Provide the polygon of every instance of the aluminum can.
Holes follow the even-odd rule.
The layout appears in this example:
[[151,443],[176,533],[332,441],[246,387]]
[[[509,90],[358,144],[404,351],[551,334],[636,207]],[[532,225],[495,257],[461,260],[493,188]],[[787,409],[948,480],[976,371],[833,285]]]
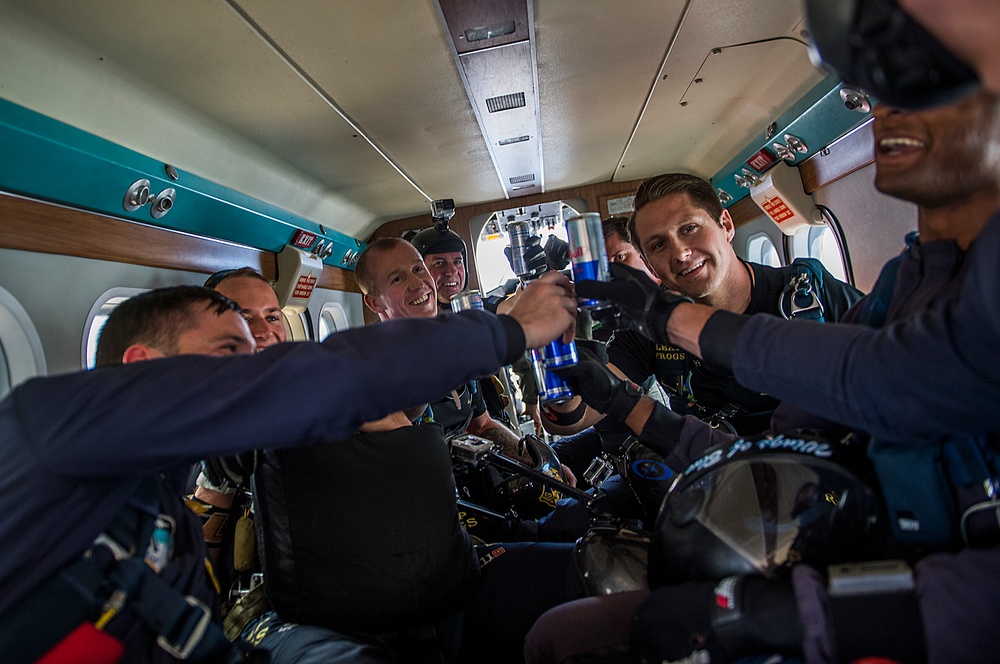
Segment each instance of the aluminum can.
[[459,312],[474,309],[485,310],[481,293],[477,290],[471,289],[459,292],[452,296],[450,300],[450,305],[453,312]]
[[561,339],[556,339],[548,344],[541,350],[544,364],[547,369],[555,369],[567,367],[577,364],[578,360],[578,355],[576,346],[574,341],[565,344]]
[[538,392],[539,404],[565,402],[574,396],[572,391],[566,381],[553,372],[546,369],[541,350],[534,349],[529,351],[529,358],[535,378]]
[[[609,264],[604,240],[601,216],[597,213],[585,213],[568,217],[565,221],[569,247],[569,255],[572,265],[574,281],[593,280],[606,282],[610,281]],[[600,300],[582,299],[577,302],[581,308],[598,309],[610,306],[608,302]]]
[[507,231],[510,238],[511,260],[512,269],[517,276],[523,276],[529,273],[527,266],[524,259],[524,251],[527,246],[531,233],[530,225],[526,222],[522,222],[513,221],[507,223]]

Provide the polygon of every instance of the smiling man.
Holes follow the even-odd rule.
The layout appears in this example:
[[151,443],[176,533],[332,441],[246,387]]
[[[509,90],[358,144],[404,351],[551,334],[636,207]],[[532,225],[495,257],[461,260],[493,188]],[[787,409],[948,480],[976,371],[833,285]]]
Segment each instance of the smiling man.
[[[779,268],[742,261],[736,254],[731,242],[736,231],[730,213],[722,208],[711,184],[697,176],[681,173],[668,173],[651,178],[642,183],[635,197],[635,212],[629,223],[628,234],[649,270],[666,287],[691,298],[696,302],[738,313],[765,313],[781,316],[781,300],[791,296],[790,283],[805,273],[822,306],[823,320],[836,321],[861,295],[859,291],[833,277],[818,261]],[[633,330],[617,331],[608,344],[609,367],[619,375],[641,385],[652,375],[671,393],[671,407],[676,411],[728,423],[737,432],[748,435],[765,431],[778,400],[760,392],[744,389],[729,373],[705,367],[698,358],[675,346],[655,343]],[[574,433],[600,420],[603,416],[575,399],[550,409],[544,425],[550,432],[563,435]]]
[[251,267],[243,267],[238,269],[224,270],[211,275],[204,286],[218,292],[239,304],[241,314],[246,321],[255,340],[257,353],[273,345],[287,341],[287,333],[283,322],[280,304],[270,283],[261,274]]
[[436,285],[438,301],[446,309],[450,307],[451,297],[465,289],[467,282],[467,246],[460,236],[453,231],[447,229],[443,231],[433,227],[424,230],[413,237],[410,241],[423,258],[427,268]]
[[[437,316],[439,308],[439,296],[435,278],[414,246],[400,238],[383,238],[372,243],[363,253],[356,266],[356,276],[367,306],[383,321],[407,318],[427,318]],[[501,444],[509,455],[516,456],[518,437],[509,429],[490,417],[480,389],[475,381],[468,381],[438,401],[431,404],[427,416],[443,426],[447,436],[465,432],[485,437]],[[415,358],[423,363],[431,362],[433,358]],[[460,280],[464,287],[464,262]]]

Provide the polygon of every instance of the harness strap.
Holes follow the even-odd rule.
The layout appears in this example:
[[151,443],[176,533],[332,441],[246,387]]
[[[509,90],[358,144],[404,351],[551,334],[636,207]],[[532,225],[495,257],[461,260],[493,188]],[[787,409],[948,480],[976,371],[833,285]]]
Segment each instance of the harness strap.
[[910,249],[920,241],[916,231],[907,234],[905,238],[906,246],[901,254],[887,262],[881,271],[860,314],[860,323],[869,327],[880,328],[884,325],[888,310],[888,306],[893,296],[898,270]]
[[234,649],[220,627],[213,621],[211,609],[195,597],[182,595],[154,573],[142,559],[135,557],[117,562],[109,577],[112,582],[126,593],[128,605],[157,635],[157,645],[177,659],[192,661],[217,661]]
[[796,268],[796,272],[785,286],[779,299],[779,311],[785,319],[808,320],[819,322],[825,322],[825,311],[820,296],[822,292],[822,276],[811,263],[802,259],[797,259],[790,264]]

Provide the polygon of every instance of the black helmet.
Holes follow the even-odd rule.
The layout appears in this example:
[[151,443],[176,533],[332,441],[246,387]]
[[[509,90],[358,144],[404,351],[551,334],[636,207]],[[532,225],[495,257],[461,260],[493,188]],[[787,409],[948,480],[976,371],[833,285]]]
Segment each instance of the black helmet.
[[873,559],[883,553],[878,547],[886,541],[880,501],[874,491],[847,467],[856,468],[862,476],[868,477],[864,457],[842,445],[807,436],[738,439],[729,446],[717,447],[694,462],[679,476],[664,501],[654,529],[649,568],[651,586],[670,585],[686,581],[711,581],[734,575],[770,573],[800,561],[819,566],[862,559]]
[[460,252],[467,264],[467,246],[463,239],[455,232],[446,228],[442,230],[436,227],[431,227],[420,231],[407,240],[418,250],[422,257],[431,254],[453,252]]
[[922,27],[901,10],[896,0],[806,0],[806,8],[814,59],[818,58],[846,82],[855,85],[891,105],[903,108],[919,108],[944,103],[958,98],[976,87],[979,82],[974,71],[956,58]]

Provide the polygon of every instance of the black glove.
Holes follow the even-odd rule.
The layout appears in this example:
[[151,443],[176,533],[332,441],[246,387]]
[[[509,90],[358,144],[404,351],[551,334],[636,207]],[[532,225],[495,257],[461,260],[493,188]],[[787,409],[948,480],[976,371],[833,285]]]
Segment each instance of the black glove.
[[[523,251],[523,258],[527,272],[517,276],[537,276],[545,272],[548,268],[547,257],[545,251],[541,245],[541,240],[539,236],[530,236]],[[511,248],[509,245],[504,248],[504,253],[512,269],[517,273],[512,257]]]
[[579,362],[572,366],[553,370],[568,382],[575,395],[579,395],[588,406],[601,413],[623,420],[627,417],[638,402],[643,392],[642,388],[628,380],[622,380],[608,369],[592,351],[577,342]]
[[690,656],[697,651],[708,651],[712,664],[734,661],[748,655],[801,655],[802,632],[793,590],[789,580],[748,576],[729,578],[709,583],[687,583],[654,591],[635,613],[631,633],[631,645],[640,662],[682,661],[701,661]]
[[569,263],[569,246],[567,242],[554,235],[550,234],[544,246],[544,250],[547,258],[549,269],[556,271],[562,271]]
[[648,338],[657,343],[670,344],[666,332],[666,325],[675,307],[682,302],[693,302],[690,298],[672,293],[653,282],[642,272],[619,263],[610,263],[610,273],[613,279],[610,283],[588,280],[576,283],[576,296],[588,299],[608,300],[617,306],[625,326],[635,329]]

